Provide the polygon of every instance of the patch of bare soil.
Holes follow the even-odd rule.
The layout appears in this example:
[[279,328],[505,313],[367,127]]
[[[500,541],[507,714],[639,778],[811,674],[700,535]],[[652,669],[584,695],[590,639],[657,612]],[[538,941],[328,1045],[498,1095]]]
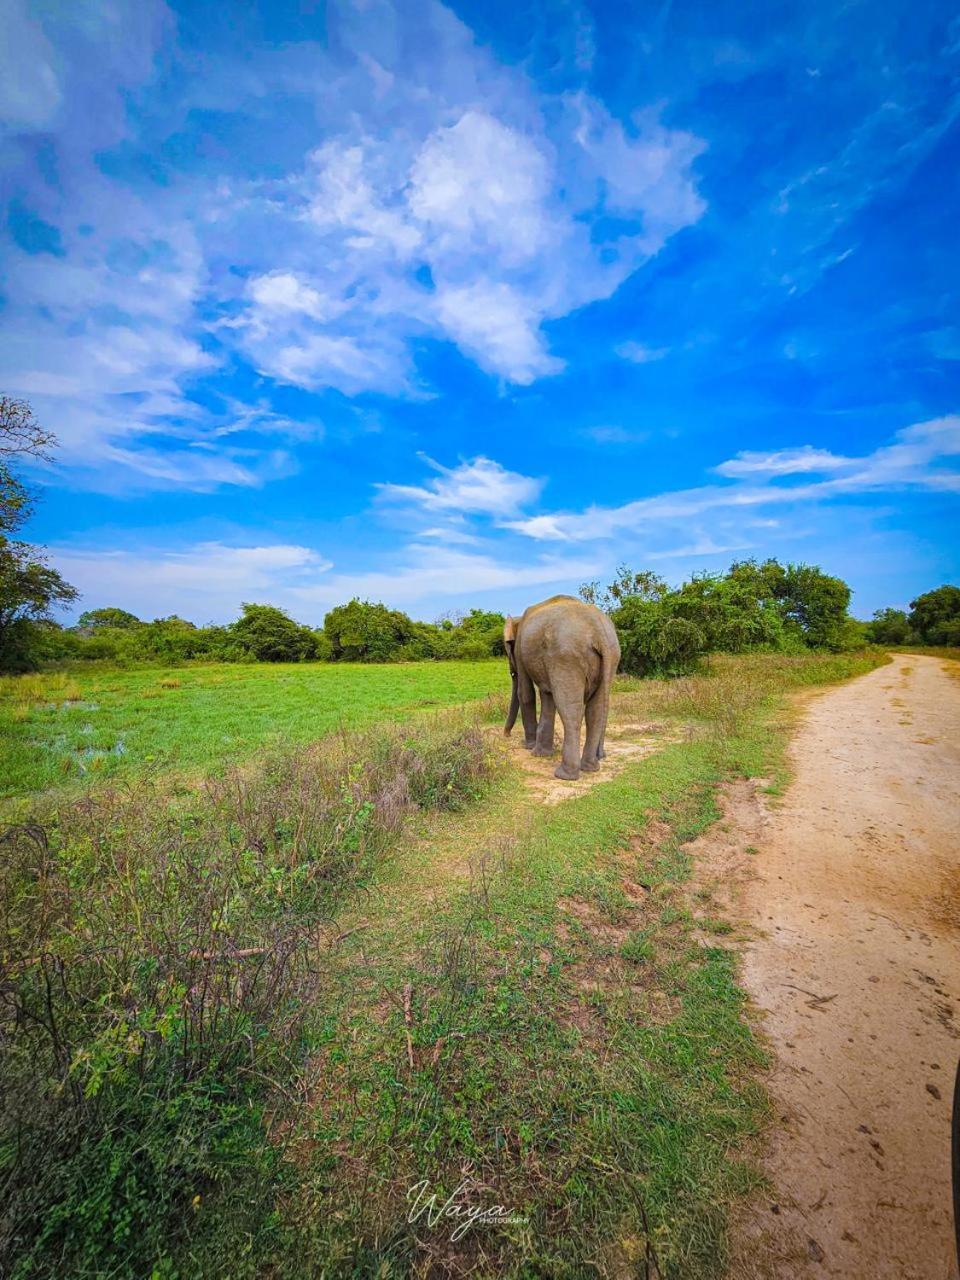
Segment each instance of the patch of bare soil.
[[652,754],[679,738],[681,730],[661,722],[610,722],[606,731],[605,754],[598,772],[582,772],[576,782],[559,779],[553,775],[559,761],[560,733],[556,737],[557,749],[553,757],[536,757],[524,748],[522,733],[517,729],[503,742],[511,760],[522,770],[527,791],[542,804],[553,805],[576,796],[597,785],[610,780],[627,766]]
[[736,795],[717,833],[694,846],[706,881],[728,879],[748,941],[742,977],[760,1012],[775,1058],[770,1080],[777,1116],[764,1159],[775,1191],[750,1209],[735,1234],[732,1277],[934,1280],[956,1276],[950,1181],[950,1099],[960,1044],[960,850],[960,691],[939,659],[911,655],[811,701],[792,749],[795,779],[782,805],[766,814],[759,796]]

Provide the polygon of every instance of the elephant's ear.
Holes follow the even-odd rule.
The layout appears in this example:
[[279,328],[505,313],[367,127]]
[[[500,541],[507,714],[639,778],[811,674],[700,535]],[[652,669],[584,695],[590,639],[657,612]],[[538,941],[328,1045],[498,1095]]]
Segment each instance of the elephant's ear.
[[503,636],[505,645],[514,644],[518,619],[509,616],[505,619]]

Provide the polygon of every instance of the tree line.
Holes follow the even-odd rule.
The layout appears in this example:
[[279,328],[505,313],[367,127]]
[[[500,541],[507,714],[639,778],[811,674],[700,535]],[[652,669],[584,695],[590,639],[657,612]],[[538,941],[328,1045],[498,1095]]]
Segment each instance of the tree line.
[[[29,403],[0,396],[0,671],[15,672],[63,661],[99,660],[125,664],[144,663],[294,661],[389,662],[411,660],[478,659],[503,655],[503,614],[477,609],[432,623],[418,621],[382,603],[354,599],[329,611],[321,628],[305,626],[274,605],[243,603],[241,616],[230,624],[200,626],[177,616],[146,621],[119,607],[96,608],[83,613],[73,627],[55,622],[54,611],[77,601],[78,593],[48,563],[42,550],[14,538],[33,510],[34,495],[13,470],[17,458],[49,458],[57,440],[37,422]],[[849,616],[850,587],[815,566],[748,559],[736,562],[724,574],[701,573],[674,589],[654,572],[621,567],[611,584],[584,583],[579,595],[610,613],[621,637],[623,671],[635,674],[675,674],[690,670],[704,653],[766,649],[796,653],[808,648],[838,651],[874,644],[960,645],[960,588],[946,585],[918,596],[906,610],[880,609],[868,623]]]
[[892,609],[879,610],[869,623],[849,615],[850,589],[845,581],[809,564],[785,564],[773,558],[760,562],[753,558],[736,562],[723,574],[698,573],[675,589],[655,573],[620,568],[614,581],[605,588],[595,582],[582,585],[580,596],[606,610],[614,620],[622,645],[622,670],[635,674],[681,674],[692,669],[700,657],[709,652],[741,652],[760,649],[790,653],[813,649],[841,652],[871,645],[947,645],[960,643],[960,589],[948,585],[926,593],[912,601],[910,614]]
[[[811,648],[836,652],[877,645],[956,643],[960,629],[960,588],[942,587],[916,598],[909,612],[881,609],[870,623],[856,620],[849,613],[849,585],[815,566],[767,560],[736,561],[724,574],[696,574],[675,589],[655,573],[621,568],[610,585],[583,584],[579,596],[610,613],[620,635],[623,672],[639,675],[675,675],[690,671],[706,653],[760,650],[800,653]],[[32,648],[7,656],[21,661],[28,656],[34,664],[95,659],[125,665],[152,663],[171,665],[192,661],[241,662],[391,662],[502,657],[504,614],[476,609],[431,623],[418,621],[381,603],[354,599],[329,611],[321,628],[306,627],[275,606],[245,602],[240,617],[230,624],[199,626],[176,615],[147,622],[119,607],[96,608],[81,614],[75,626],[63,627],[48,619],[32,623]]]
[[321,661],[388,662],[437,659],[475,659],[502,655],[504,615],[477,609],[432,623],[419,622],[384,605],[355,599],[328,612],[320,629],[296,622],[284,610],[267,604],[244,603],[240,617],[230,624],[199,626],[177,615],[146,622],[120,607],[99,608],[82,613],[75,626],[65,628],[46,622],[36,640],[46,661],[101,660],[123,664],[152,663],[173,664],[189,661],[245,662],[302,662]]

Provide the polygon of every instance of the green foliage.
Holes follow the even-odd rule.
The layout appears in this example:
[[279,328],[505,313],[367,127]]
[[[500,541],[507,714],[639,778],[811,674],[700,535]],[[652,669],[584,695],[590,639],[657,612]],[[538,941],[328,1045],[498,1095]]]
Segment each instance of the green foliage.
[[36,548],[0,536],[0,671],[11,672],[29,670],[37,666],[43,652],[43,634],[38,625],[49,620],[50,612],[55,606],[70,603],[79,595],[46,561]]
[[591,582],[580,589],[581,597],[608,609],[620,635],[623,671],[636,675],[679,674],[692,670],[701,654],[717,651],[739,653],[757,649],[797,652],[807,648],[825,648],[837,652],[863,645],[864,631],[847,614],[850,592],[846,584],[811,565],[782,565],[773,559],[761,563],[751,560],[734,563],[726,574],[697,574],[673,591],[656,573],[631,571],[622,565],[613,583],[606,590]]
[[478,659],[495,656],[504,656],[503,631],[505,619],[503,614],[474,608],[457,620],[444,619],[436,629],[437,656],[448,658]]
[[621,646],[621,669],[626,673],[638,675],[676,675],[690,671],[706,648],[705,634],[697,624],[673,613],[669,602],[629,597],[611,615],[617,629]]
[[337,941],[333,914],[397,838],[408,813],[457,807],[481,791],[497,766],[479,727],[457,718],[423,727],[415,741],[396,728],[270,755],[182,797],[149,786],[96,794],[34,815],[0,837],[0,953],[5,967],[0,1029],[4,1050],[0,1074],[0,1274],[22,1280],[38,1275],[199,1277],[220,1273],[229,1250],[229,1275],[265,1275],[280,1232],[278,1210],[294,1170],[281,1156],[293,1091],[300,1091],[312,1048],[305,1022],[320,1005],[323,961]]
[[10,468],[9,459],[27,456],[49,460],[55,437],[39,425],[28,402],[0,395],[0,671],[14,672],[34,669],[45,656],[43,624],[49,622],[52,608],[73,602],[79,595],[48,563],[40,550],[5,536],[20,527],[32,511],[33,495]]
[[56,444],[56,438],[39,424],[30,405],[25,401],[0,395],[0,534],[9,534],[23,525],[33,510],[33,495],[11,468],[9,459],[27,456],[50,460],[52,447]]
[[945,585],[921,595],[911,602],[909,619],[910,627],[921,643],[936,646],[952,646],[960,643],[960,586]]
[[[779,581],[774,584],[775,597],[780,603],[787,621],[799,629],[807,647],[842,651],[845,647],[847,612],[851,594],[849,586],[841,579],[825,574],[818,567],[792,564],[781,570]],[[777,561],[767,561],[766,565],[775,566]]]
[[[348,603],[329,610],[324,621],[324,631],[330,641],[333,660],[376,662],[396,660],[402,651],[411,656],[414,650],[425,647],[425,639],[410,618],[402,612],[389,609],[383,604],[353,599]],[[419,657],[429,657],[433,654],[420,652]]]
[[79,632],[91,632],[105,628],[115,628],[125,630],[143,625],[140,619],[132,613],[121,608],[115,607],[104,607],[81,613],[76,625]]
[[906,612],[891,607],[875,611],[872,621],[864,624],[866,637],[869,642],[880,645],[901,645],[907,643],[911,636],[910,624]]
[[259,661],[282,662],[311,660],[317,658],[317,647],[315,635],[310,629],[295,622],[281,609],[269,605],[243,603],[241,616],[228,630],[247,653]]
[[388,609],[384,604],[355,600],[333,609],[326,616],[323,629],[329,643],[330,658],[335,661],[382,662],[433,659],[478,659],[504,654],[502,634],[505,617],[501,614],[474,609],[457,620],[445,618],[437,625],[414,621],[401,611]]
[[645,601],[660,601],[669,593],[669,587],[665,579],[650,570],[632,571],[625,565],[619,565],[614,581],[604,589],[597,580],[582,585],[578,591],[581,598],[607,612],[611,612],[629,598],[638,598]]

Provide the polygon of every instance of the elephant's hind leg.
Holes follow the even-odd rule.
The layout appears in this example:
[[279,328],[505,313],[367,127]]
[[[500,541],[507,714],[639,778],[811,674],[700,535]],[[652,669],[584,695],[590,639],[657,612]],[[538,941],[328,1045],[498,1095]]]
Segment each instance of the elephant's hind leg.
[[556,707],[552,692],[541,689],[541,712],[537,734],[537,740],[533,752],[534,756],[543,757],[552,756],[554,752],[555,719]]
[[590,772],[599,770],[599,759],[602,753],[602,743],[606,717],[605,713],[606,709],[605,688],[601,685],[587,702],[585,711],[586,729],[584,748],[580,766],[583,770]]
[[555,772],[555,776],[564,780],[577,780],[580,773],[580,732],[584,714],[584,701],[582,692],[557,701],[564,731],[562,759]]

